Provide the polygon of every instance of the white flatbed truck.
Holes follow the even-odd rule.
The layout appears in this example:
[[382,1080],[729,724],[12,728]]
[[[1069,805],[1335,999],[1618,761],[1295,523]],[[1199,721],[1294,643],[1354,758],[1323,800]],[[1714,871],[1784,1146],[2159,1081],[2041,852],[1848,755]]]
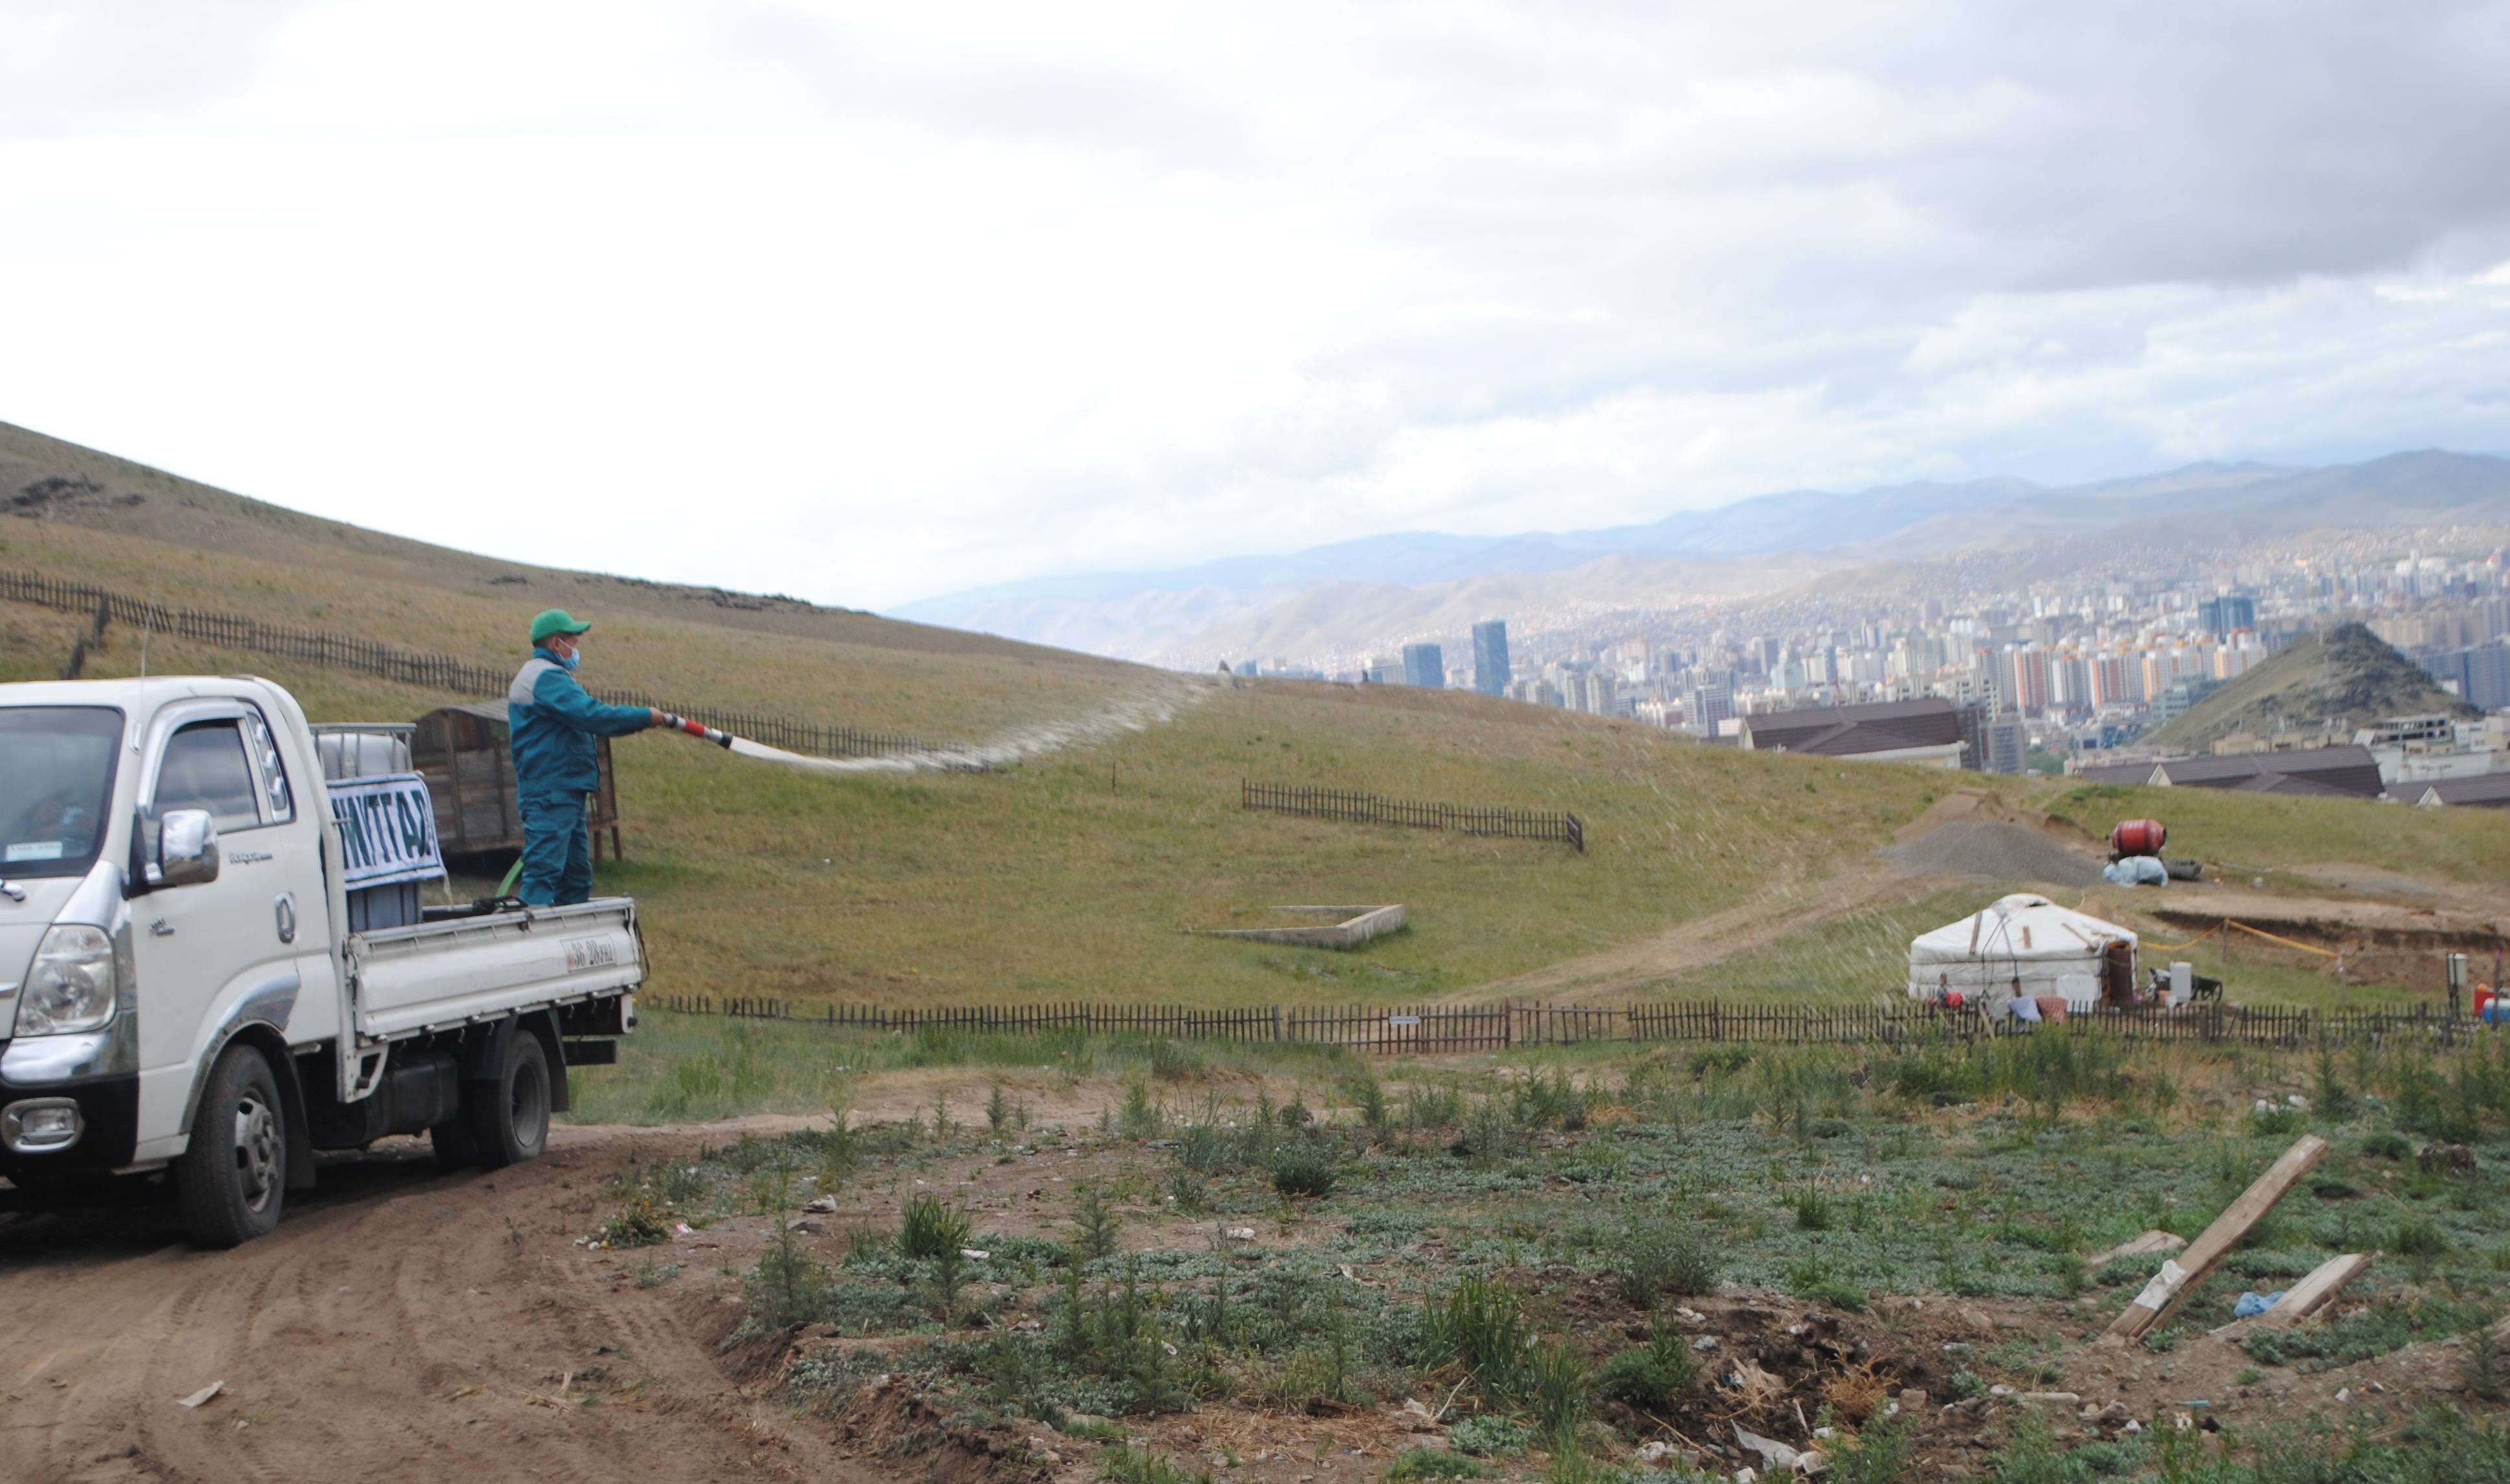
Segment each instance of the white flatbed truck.
[[358,1150],[385,1136],[428,1132],[444,1166],[503,1167],[542,1153],[551,1112],[567,1108],[566,1065],[609,1062],[635,1020],[632,994],[645,975],[633,900],[616,897],[551,909],[491,904],[425,910],[421,922],[355,931],[346,884],[360,821],[336,817],[314,734],[286,690],[257,677],[184,677],[0,685],[0,1174],[34,1203],[73,1199],[120,1176],[171,1180],[193,1239],[229,1247],[275,1228],[287,1191],[313,1187],[316,1150]]

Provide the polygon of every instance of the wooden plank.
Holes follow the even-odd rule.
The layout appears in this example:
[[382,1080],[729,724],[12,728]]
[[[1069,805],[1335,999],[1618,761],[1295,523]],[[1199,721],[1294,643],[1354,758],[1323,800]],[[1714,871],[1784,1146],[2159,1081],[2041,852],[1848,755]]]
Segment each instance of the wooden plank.
[[2187,1292],[2203,1282],[2242,1237],[2261,1220],[2321,1161],[2328,1147],[2324,1138],[2304,1134],[2181,1253],[2185,1262],[2166,1258],[2159,1273],[2110,1325],[2102,1338],[2104,1344],[2121,1345],[2140,1340],[2176,1310]]
[[2118,1258],[2155,1253],[2167,1255],[2179,1252],[2187,1245],[2186,1239],[2169,1233],[2152,1230],[2084,1259],[2085,1272],[2096,1273]]
[[2371,1257],[2367,1254],[2341,1254],[2325,1262],[2290,1289],[2261,1319],[2273,1324],[2287,1324],[2307,1316],[2325,1306],[2339,1291],[2369,1268]]
[[2366,1254],[2343,1254],[2326,1261],[2290,1289],[2265,1313],[2238,1319],[2210,1331],[2208,1337],[2236,1344],[2256,1329],[2271,1327],[2278,1328],[2294,1324],[2325,1306],[2339,1290],[2368,1268],[2371,1258]]

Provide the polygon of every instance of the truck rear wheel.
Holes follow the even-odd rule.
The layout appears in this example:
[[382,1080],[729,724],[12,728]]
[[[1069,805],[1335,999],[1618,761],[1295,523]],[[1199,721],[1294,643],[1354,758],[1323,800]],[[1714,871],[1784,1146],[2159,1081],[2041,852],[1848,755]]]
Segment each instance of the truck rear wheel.
[[511,1036],[504,1065],[494,1083],[478,1085],[476,1100],[466,1098],[467,1110],[480,1166],[493,1170],[538,1158],[546,1147],[551,1104],[550,1076],[546,1054],[537,1037],[518,1027]]
[[188,1148],[174,1168],[182,1217],[191,1240],[204,1247],[230,1248],[274,1230],[280,1221],[286,1179],[286,1131],[275,1075],[261,1052],[248,1045],[232,1045],[219,1056],[205,1085],[194,1116]]
[[468,1168],[478,1162],[478,1146],[466,1118],[458,1112],[452,1120],[430,1127],[429,1132],[435,1158],[439,1169],[448,1173]]

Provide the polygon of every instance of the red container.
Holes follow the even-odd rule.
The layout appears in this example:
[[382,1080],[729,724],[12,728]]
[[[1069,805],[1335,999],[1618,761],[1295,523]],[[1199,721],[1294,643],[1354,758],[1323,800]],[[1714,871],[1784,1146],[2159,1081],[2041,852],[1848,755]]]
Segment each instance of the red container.
[[2147,818],[2125,820],[2116,825],[2109,839],[2112,849],[2120,856],[2158,856],[2167,841],[2167,830],[2160,821]]

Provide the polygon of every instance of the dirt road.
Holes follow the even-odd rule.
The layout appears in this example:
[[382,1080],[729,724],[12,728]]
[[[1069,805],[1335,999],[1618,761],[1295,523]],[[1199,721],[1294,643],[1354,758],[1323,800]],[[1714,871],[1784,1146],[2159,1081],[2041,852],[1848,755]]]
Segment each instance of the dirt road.
[[[0,1477],[16,1480],[634,1480],[646,1484],[747,1477],[859,1480],[873,1477],[797,1432],[777,1400],[744,1395],[716,1347],[740,1318],[737,1276],[753,1258],[686,1242],[666,1254],[686,1267],[678,1279],[639,1288],[628,1262],[576,1245],[598,1218],[599,1189],[632,1144],[649,1159],[698,1135],[646,1130],[559,1128],[544,1161],[495,1174],[438,1175],[420,1142],[395,1140],[357,1160],[325,1164],[319,1194],[296,1198],[275,1236],[221,1254],[188,1248],[165,1212],[0,1218]],[[221,1380],[223,1391],[193,1410],[177,1402]]]

